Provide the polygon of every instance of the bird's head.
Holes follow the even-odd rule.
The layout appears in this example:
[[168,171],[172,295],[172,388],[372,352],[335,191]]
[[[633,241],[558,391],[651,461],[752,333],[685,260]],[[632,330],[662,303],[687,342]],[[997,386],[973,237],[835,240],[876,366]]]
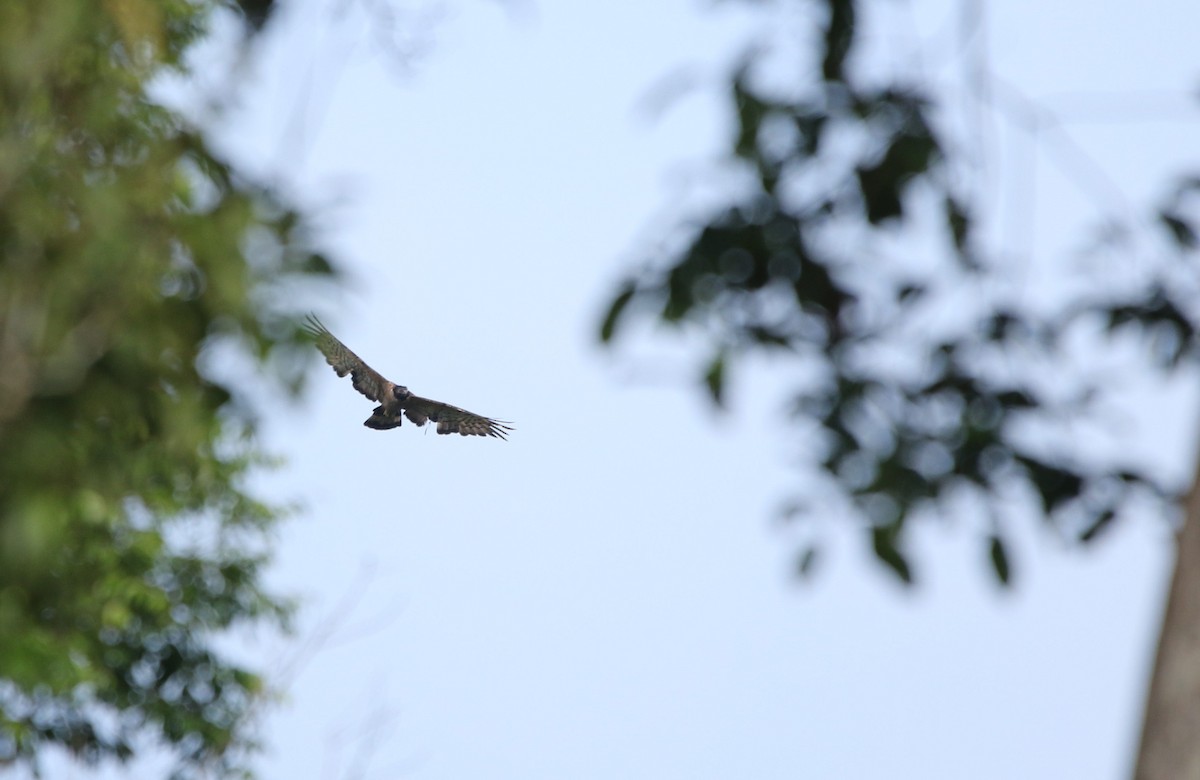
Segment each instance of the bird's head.
[[403,401],[407,400],[411,394],[407,387],[403,386],[395,386],[393,389],[393,395],[396,400]]

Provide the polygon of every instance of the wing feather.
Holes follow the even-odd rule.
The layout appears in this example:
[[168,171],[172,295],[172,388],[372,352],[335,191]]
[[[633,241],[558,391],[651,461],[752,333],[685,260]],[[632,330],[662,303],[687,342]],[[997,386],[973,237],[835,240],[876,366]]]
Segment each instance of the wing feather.
[[408,397],[403,403],[406,417],[418,425],[422,425],[427,420],[437,422],[437,433],[442,434],[458,433],[463,436],[476,435],[506,439],[508,432],[514,430],[509,423],[488,418],[445,403],[413,395]]
[[314,316],[310,314],[304,327],[306,331],[314,340],[318,348],[340,378],[350,374],[354,388],[371,400],[384,403],[393,384],[369,366],[339,340]]

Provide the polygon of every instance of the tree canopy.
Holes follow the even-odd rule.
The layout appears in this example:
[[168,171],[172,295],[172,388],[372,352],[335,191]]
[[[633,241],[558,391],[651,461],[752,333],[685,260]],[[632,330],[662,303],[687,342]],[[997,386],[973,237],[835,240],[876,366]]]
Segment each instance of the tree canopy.
[[[723,405],[729,375],[746,355],[777,353],[808,378],[796,388],[787,418],[813,457],[803,468],[820,476],[825,500],[807,488],[784,508],[788,518],[828,511],[861,525],[877,558],[904,583],[915,577],[904,534],[913,518],[935,513],[975,515],[994,574],[1004,583],[1012,576],[1004,509],[1016,500],[1083,543],[1094,539],[1134,500],[1149,499],[1169,508],[1183,487],[1122,458],[1098,456],[1066,438],[1040,435],[1065,425],[1093,425],[1107,399],[1103,379],[1065,368],[1082,340],[1100,350],[1127,331],[1145,337],[1145,369],[1168,372],[1197,361],[1194,284],[1180,284],[1180,272],[1195,259],[1198,176],[1182,174],[1143,215],[1096,214],[1102,230],[1094,245],[1140,255],[1137,277],[1114,285],[1097,272],[1091,284],[1065,285],[1052,307],[1013,294],[1014,261],[980,235],[987,214],[985,168],[962,159],[979,144],[955,123],[956,106],[934,82],[864,69],[863,17],[872,4],[846,0],[819,0],[807,34],[756,44],[728,78],[727,100],[736,124],[726,152],[745,186],[733,187],[726,206],[665,230],[686,237],[633,271],[612,295],[598,332],[610,344],[631,320],[653,321],[699,334],[710,355],[698,383],[717,405]],[[810,547],[799,554],[800,569],[808,571],[818,550]],[[1153,251],[1135,250],[1132,234],[1149,235]]]
[[251,32],[261,26],[268,4],[248,3],[245,9],[216,2],[41,0],[0,5],[0,366],[0,691],[0,764],[35,763],[46,747],[59,747],[89,762],[128,758],[146,747],[174,754],[178,772],[234,772],[252,741],[249,716],[265,691],[256,671],[229,660],[214,643],[239,624],[284,625],[290,604],[261,586],[270,530],[283,511],[246,491],[246,476],[269,461],[254,441],[254,410],[230,365],[267,370],[281,395],[298,385],[298,363],[286,358],[301,343],[298,328],[282,305],[279,289],[331,278],[330,263],[311,251],[302,220],[280,197],[237,174],[181,116],[150,99],[147,86],[162,72],[187,72],[187,55],[218,12],[243,11]]

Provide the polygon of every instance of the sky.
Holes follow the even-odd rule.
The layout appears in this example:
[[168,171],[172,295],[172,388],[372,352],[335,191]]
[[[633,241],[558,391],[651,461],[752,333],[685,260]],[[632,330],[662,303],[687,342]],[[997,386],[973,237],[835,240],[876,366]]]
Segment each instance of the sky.
[[[234,104],[214,126],[223,150],[314,212],[322,241],[349,272],[345,290],[311,304],[338,337],[383,374],[419,393],[514,423],[509,442],[438,436],[409,425],[384,433],[362,427],[372,405],[314,359],[311,390],[302,405],[271,410],[265,421],[266,446],[288,460],[260,489],[302,507],[280,531],[271,586],[304,599],[295,638],[250,637],[234,650],[265,669],[284,697],[263,716],[262,778],[870,778],[1120,778],[1128,775],[1171,557],[1169,529],[1159,517],[1131,516],[1094,547],[1078,551],[1032,519],[1014,533],[1017,585],[1005,592],[992,581],[978,531],[947,518],[915,528],[911,547],[921,586],[904,591],[873,560],[861,534],[835,520],[800,529],[779,525],[774,514],[795,484],[794,433],[778,425],[789,378],[778,365],[757,361],[733,379],[730,412],[716,415],[695,387],[690,352],[670,337],[629,339],[611,354],[596,347],[597,317],[623,271],[638,264],[685,205],[703,202],[729,131],[720,82],[745,43],[802,21],[761,3],[654,2],[565,3],[465,0],[418,4],[327,1],[291,4],[237,73]],[[1197,4],[1179,0],[1154,6],[1017,2],[991,4],[965,51],[981,45],[1001,87],[1063,110],[1071,143],[1137,205],[1158,191],[1167,172],[1194,162]],[[996,173],[995,239],[1051,257],[1074,246],[1094,203],[1028,135],[986,110],[978,114],[980,153]],[[868,24],[882,74],[906,67],[951,84],[962,69],[960,3],[894,3]],[[1194,387],[1131,388],[1156,394],[1156,416],[1135,420],[1127,444],[1187,478]],[[826,554],[811,581],[792,576],[797,544],[814,533]],[[218,67],[197,86],[214,94],[230,84]],[[1038,199],[1022,213],[1021,184],[1033,181]],[[663,108],[666,85],[694,85]]]

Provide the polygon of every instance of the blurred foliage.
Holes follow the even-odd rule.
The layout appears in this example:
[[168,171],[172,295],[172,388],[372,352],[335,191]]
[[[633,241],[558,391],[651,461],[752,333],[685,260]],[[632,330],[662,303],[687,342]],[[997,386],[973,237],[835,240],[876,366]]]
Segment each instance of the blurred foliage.
[[[964,183],[962,149],[940,133],[937,85],[859,78],[852,63],[862,47],[855,20],[868,4],[853,0],[817,0],[811,35],[793,43],[809,66],[788,85],[763,75],[770,46],[756,46],[730,75],[727,94],[736,123],[728,154],[754,183],[717,211],[703,216],[678,248],[633,273],[614,292],[598,330],[601,341],[609,344],[632,318],[686,328],[706,339],[711,358],[700,371],[700,387],[720,407],[738,358],[751,354],[778,354],[771,366],[802,366],[810,380],[796,391],[791,421],[838,510],[860,522],[876,558],[904,583],[915,576],[904,544],[909,520],[922,513],[956,514],[969,496],[982,515],[984,556],[1000,582],[1009,583],[1013,567],[1004,542],[1002,512],[1018,496],[1071,537],[1086,542],[1096,538],[1134,497],[1170,503],[1179,489],[1129,464],[1103,461],[1069,442],[1027,432],[1086,415],[1104,387],[1077,375],[1060,387],[1047,387],[1045,372],[1064,363],[1067,338],[1091,331],[1102,341],[1129,329],[1145,339],[1154,366],[1166,371],[1196,358],[1196,285],[1169,281],[1184,263],[1168,262],[1136,284],[1085,292],[1049,312],[980,290],[1001,289],[1012,263],[988,256],[976,232],[982,201]],[[1161,227],[1167,255],[1185,259],[1197,247],[1197,177],[1184,177],[1148,222]],[[923,262],[891,263],[873,247],[892,244],[906,230],[919,237]],[[816,503],[806,493],[784,511],[788,518],[801,517]],[[815,549],[801,550],[800,572],[812,568]],[[1105,244],[1121,251],[1119,230]]]
[[[218,12],[244,12],[248,35],[263,26],[270,4],[234,5],[202,0],[32,0],[0,4],[0,412],[0,765],[37,765],[40,752],[56,746],[87,762],[128,758],[145,749],[174,754],[177,775],[238,775],[251,740],[249,715],[264,693],[261,678],[219,653],[214,644],[237,624],[285,626],[290,605],[263,590],[260,578],[270,529],[282,512],[245,492],[246,477],[266,460],[255,444],[253,410],[227,378],[214,377],[200,366],[227,361],[243,369],[289,365],[273,358],[303,347],[298,327],[278,306],[280,286],[331,279],[330,263],[306,250],[302,220],[273,195],[240,177],[180,117],[147,98],[147,83],[164,70],[187,73],[186,54]],[[281,395],[298,385],[298,374],[273,371]]]

